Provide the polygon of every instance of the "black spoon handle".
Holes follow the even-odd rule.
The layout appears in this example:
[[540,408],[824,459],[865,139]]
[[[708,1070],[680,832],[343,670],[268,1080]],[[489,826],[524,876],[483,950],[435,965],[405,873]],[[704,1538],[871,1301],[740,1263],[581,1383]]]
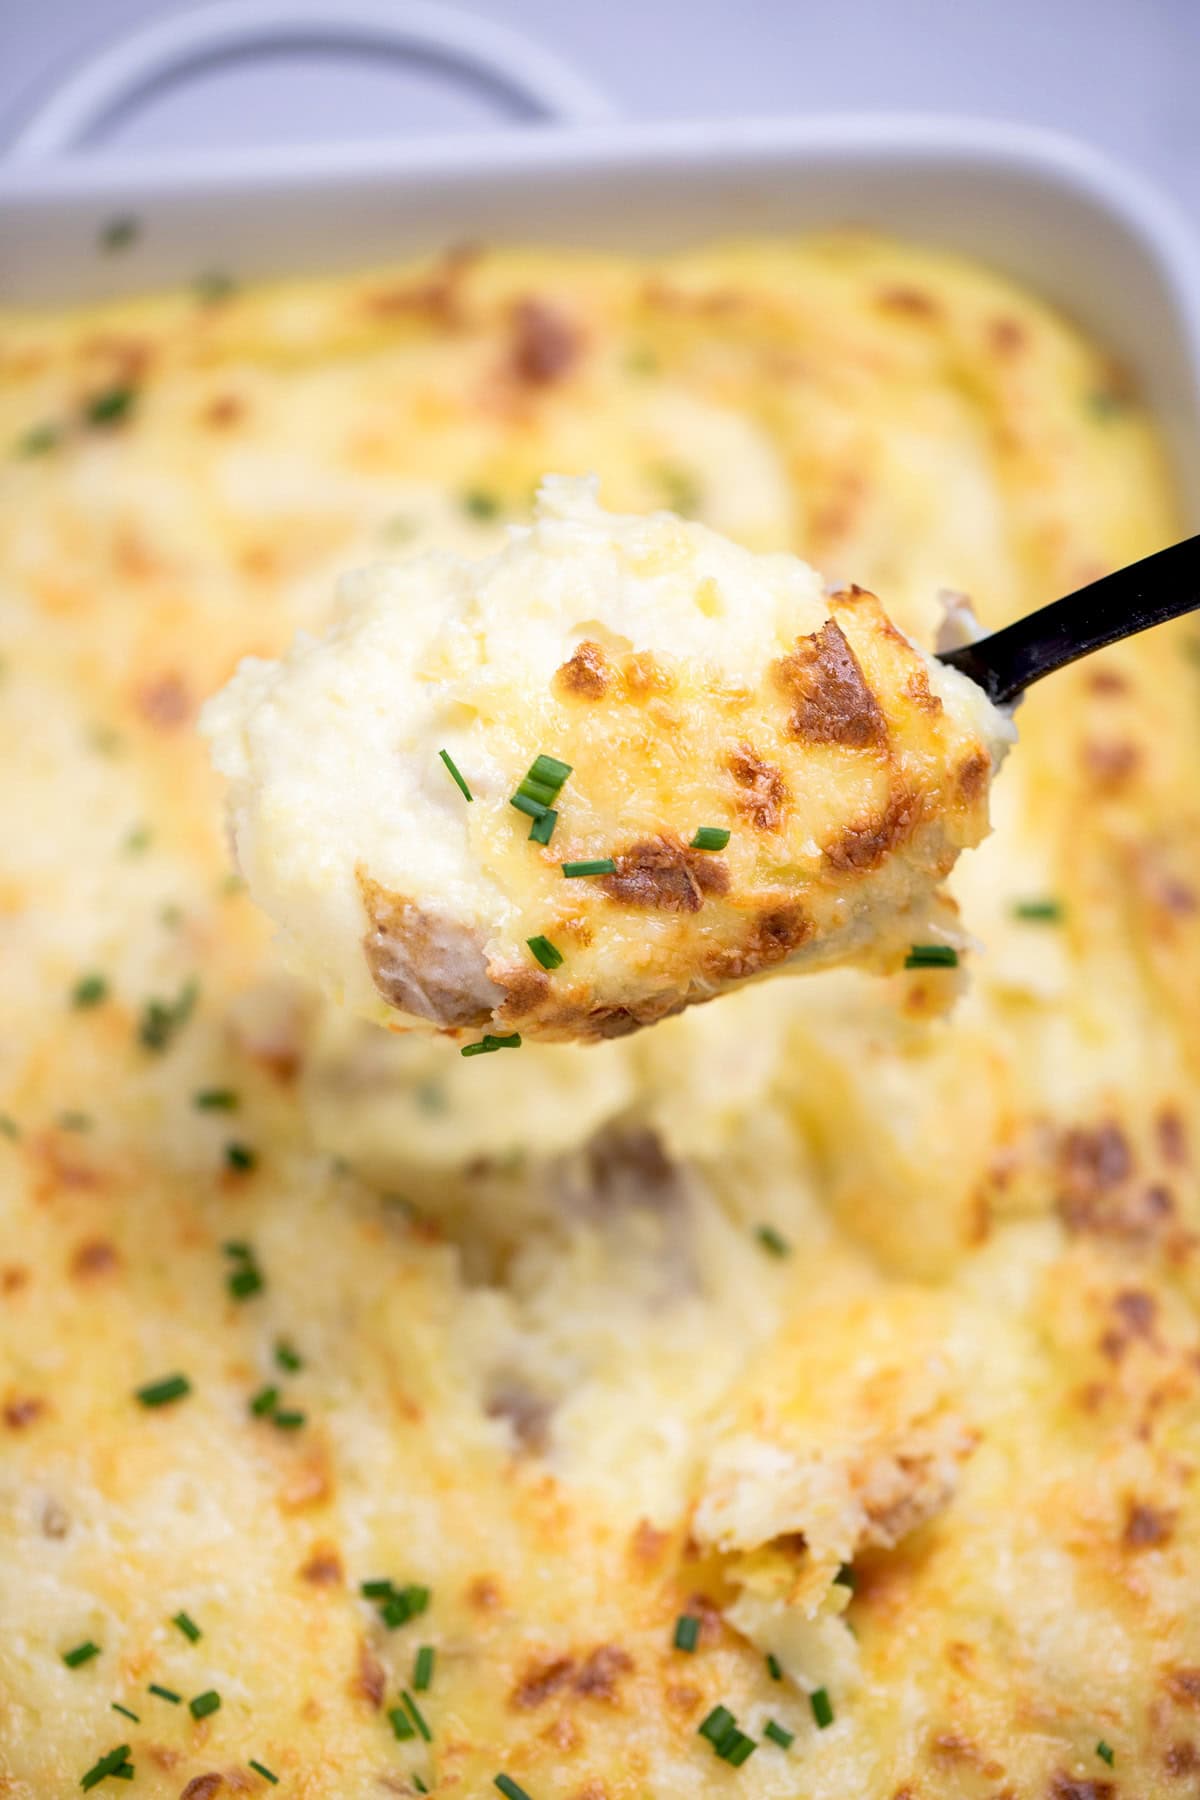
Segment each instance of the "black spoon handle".
[[972,678],[998,705],[1014,701],[1030,684],[1089,653],[1200,607],[1200,536],[1195,536],[1106,576],[980,640],[941,655],[939,660]]

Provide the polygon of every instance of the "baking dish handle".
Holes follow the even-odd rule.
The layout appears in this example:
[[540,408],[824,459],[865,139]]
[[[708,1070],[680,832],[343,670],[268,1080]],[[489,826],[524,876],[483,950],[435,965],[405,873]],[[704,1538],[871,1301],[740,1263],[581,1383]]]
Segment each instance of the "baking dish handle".
[[602,94],[554,53],[506,25],[434,0],[210,0],[209,4],[157,21],[116,42],[78,67],[29,120],[8,151],[13,158],[28,162],[48,159],[81,148],[104,123],[162,81],[184,75],[216,59],[252,52],[325,46],[431,57],[491,82],[521,101],[538,118],[571,123],[591,123],[610,118],[613,110]]

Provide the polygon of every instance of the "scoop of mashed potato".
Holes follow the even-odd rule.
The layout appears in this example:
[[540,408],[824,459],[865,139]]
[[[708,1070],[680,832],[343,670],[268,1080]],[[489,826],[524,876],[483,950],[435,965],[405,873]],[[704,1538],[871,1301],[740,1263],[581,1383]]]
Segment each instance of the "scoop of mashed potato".
[[531,526],[512,527],[500,552],[475,562],[439,553],[363,570],[344,580],[338,618],[323,638],[301,637],[280,662],[247,659],[202,719],[225,776],[236,859],[255,899],[280,925],[291,960],[352,1009],[394,1027],[423,1026],[494,1042],[514,1034],[584,1042],[626,1033],[772,970],[859,962],[892,967],[914,942],[954,942],[953,912],[937,891],[960,853],[987,832],[989,783],[1012,729],[973,684],[925,655],[891,624],[876,597],[857,588],[827,594],[817,573],[790,555],[757,555],[671,513],[620,517],[600,508],[593,482],[547,478]]

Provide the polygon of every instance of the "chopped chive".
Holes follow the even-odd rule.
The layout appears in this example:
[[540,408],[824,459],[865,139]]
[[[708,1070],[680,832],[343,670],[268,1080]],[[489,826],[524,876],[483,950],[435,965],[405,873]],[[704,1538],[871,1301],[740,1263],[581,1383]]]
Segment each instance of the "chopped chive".
[[183,1699],[181,1695],[165,1687],[155,1684],[149,1684],[148,1692],[159,1697],[172,1704],[181,1704]]
[[1012,906],[1013,917],[1028,922],[1057,923],[1062,921],[1064,910],[1061,903],[1053,899],[1017,901]]
[[821,1687],[810,1694],[810,1704],[814,1720],[818,1728],[824,1730],[834,1721],[834,1710],[826,1689]]
[[185,1611],[182,1611],[172,1617],[171,1622],[193,1643],[197,1642],[203,1636],[200,1629]]
[[756,1228],[756,1237],[761,1246],[776,1258],[786,1258],[791,1252],[791,1246],[776,1228],[768,1224],[763,1224]]
[[428,1794],[429,1790],[427,1786],[418,1773],[412,1772],[411,1779],[413,1785],[420,1794]]
[[111,1704],[111,1709],[128,1718],[135,1723],[140,1723],[140,1717],[120,1703],[115,1702]]
[[678,1617],[675,1626],[673,1640],[674,1648],[687,1653],[694,1653],[698,1643],[700,1627],[699,1617],[685,1614]]
[[548,808],[539,817],[534,820],[529,833],[529,840],[543,846],[549,843],[558,819],[557,809]]
[[834,1578],[835,1583],[843,1586],[852,1591],[856,1589],[857,1579],[853,1566],[849,1564],[841,1564]]
[[913,945],[910,949],[903,966],[907,969],[943,967],[957,967],[959,962],[959,953],[955,947],[936,944]]
[[36,456],[48,453],[58,445],[62,436],[61,428],[51,423],[47,422],[29,428],[17,441],[14,447],[14,453],[19,456]]
[[715,1746],[718,1757],[732,1766],[739,1767],[753,1754],[757,1747],[756,1742],[736,1726]]
[[136,403],[137,390],[129,384],[118,384],[99,392],[86,402],[83,415],[86,423],[93,426],[106,426],[119,423],[128,417]]
[[213,305],[230,298],[236,289],[236,284],[232,276],[225,272],[215,270],[203,273],[194,279],[192,287],[196,299],[202,304]]
[[527,940],[527,946],[539,964],[546,970],[554,970],[561,966],[564,959],[562,954],[546,936],[538,935]]
[[273,1413],[278,1403],[280,1396],[279,1390],[276,1386],[268,1385],[259,1390],[249,1401],[249,1408],[252,1414],[257,1417],[264,1417]]
[[181,1374],[175,1374],[158,1381],[146,1384],[134,1391],[135,1397],[141,1405],[147,1408],[155,1408],[175,1402],[191,1393],[191,1384],[188,1378]]
[[254,1759],[249,1759],[248,1766],[272,1785],[278,1785],[280,1778],[262,1763]]
[[100,1654],[100,1646],[88,1639],[62,1655],[62,1661],[68,1668],[73,1669],[81,1666]]
[[1115,1762],[1115,1751],[1102,1739],[1096,1746],[1096,1755],[1106,1762],[1111,1768]]
[[108,997],[108,982],[102,974],[92,973],[80,978],[73,987],[71,994],[71,1005],[78,1009],[86,1009],[99,1005]]
[[468,804],[473,802],[473,796],[466,781],[450,756],[447,750],[441,749],[438,754]]
[[0,1134],[15,1142],[20,1139],[20,1129],[15,1120],[6,1114],[0,1114]]
[[460,1052],[461,1056],[468,1057],[491,1053],[504,1049],[515,1049],[521,1047],[521,1037],[519,1032],[505,1035],[487,1034],[477,1043],[463,1046]]
[[256,1167],[258,1159],[257,1153],[254,1149],[239,1142],[228,1142],[225,1147],[224,1155],[226,1164],[230,1169],[240,1172],[250,1172]]
[[415,1730],[403,1708],[399,1706],[389,1710],[388,1716],[391,1722],[395,1737],[400,1741],[408,1741],[415,1737]]
[[603,858],[588,861],[570,862],[561,865],[564,878],[575,878],[615,873],[616,865],[612,858]]
[[764,1737],[775,1743],[781,1748],[785,1750],[791,1747],[796,1735],[774,1721],[770,1719],[765,1726],[763,1732]]
[[199,1720],[219,1710],[221,1703],[220,1694],[215,1690],[207,1690],[192,1699],[189,1703],[189,1709],[193,1717]]
[[88,1791],[125,1766],[131,1747],[127,1744],[121,1744],[102,1757],[80,1778],[80,1786],[84,1791]]
[[517,810],[527,815],[536,822],[542,818],[549,809],[543,802],[519,792],[510,798],[510,805]]
[[718,1705],[710,1711],[698,1729],[698,1734],[709,1740],[715,1747],[729,1730],[737,1724],[734,1716],[724,1705]]
[[728,845],[731,834],[730,829],[704,826],[697,829],[690,846],[695,849],[710,851],[721,851]]
[[139,1040],[144,1048],[157,1052],[165,1051],[180,1028],[185,1024],[193,1009],[198,995],[198,984],[193,980],[186,983],[175,1000],[168,1003],[154,998],[147,1002],[143,1010],[138,1029]]
[[224,1240],[221,1246],[223,1252],[226,1256],[236,1259],[252,1259],[254,1254],[253,1249],[249,1242],[245,1240]]
[[765,1660],[769,1674],[774,1681],[781,1681],[783,1677],[783,1671],[778,1659],[773,1653],[768,1653]]
[[418,1650],[414,1662],[413,1687],[416,1692],[423,1692],[429,1689],[433,1675],[435,1660],[435,1648],[430,1645],[421,1645]]
[[556,791],[562,786],[573,771],[573,766],[561,760],[540,752],[530,767],[527,779],[545,784]]
[[301,1410],[279,1410],[274,1413],[272,1422],[281,1430],[289,1430],[302,1428],[307,1423],[307,1415]]
[[238,1268],[231,1273],[227,1280],[227,1288],[231,1298],[241,1301],[251,1297],[262,1290],[265,1284],[261,1271],[255,1264],[251,1263]]
[[557,795],[559,788],[557,784],[549,784],[536,780],[528,774],[519,785],[518,792],[546,807]]
[[471,488],[464,491],[462,498],[462,505],[468,516],[481,520],[487,520],[496,516],[500,509],[499,499],[488,491],[478,488]]
[[360,1585],[359,1592],[363,1597],[371,1599],[386,1599],[391,1597],[396,1591],[392,1582],[386,1579],[364,1581]]
[[417,1704],[408,1690],[402,1690],[401,1699],[420,1735],[427,1742],[432,1742],[432,1734]]
[[506,1773],[499,1773],[493,1779],[493,1785],[509,1800],[531,1800],[531,1795]]
[[140,826],[131,830],[124,839],[122,847],[126,854],[140,854],[148,848],[152,840],[152,835],[148,827]]
[[135,241],[140,231],[140,223],[137,218],[130,215],[122,215],[113,218],[105,223],[101,229],[98,238],[99,247],[107,254],[125,249]]
[[279,1367],[289,1373],[294,1373],[304,1368],[303,1360],[290,1341],[283,1338],[276,1340],[274,1348],[274,1359]]
[[196,1091],[193,1096],[193,1104],[197,1110],[210,1111],[236,1111],[240,1103],[238,1096],[234,1090],[226,1088],[208,1088]]

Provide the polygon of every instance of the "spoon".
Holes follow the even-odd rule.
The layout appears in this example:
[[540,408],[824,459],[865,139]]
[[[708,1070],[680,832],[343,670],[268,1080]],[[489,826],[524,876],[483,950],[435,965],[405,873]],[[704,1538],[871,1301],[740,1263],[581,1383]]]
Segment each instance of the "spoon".
[[1101,578],[975,642],[941,654],[938,660],[971,678],[998,705],[1014,703],[1028,686],[1087,654],[1200,607],[1200,536],[1194,536]]

